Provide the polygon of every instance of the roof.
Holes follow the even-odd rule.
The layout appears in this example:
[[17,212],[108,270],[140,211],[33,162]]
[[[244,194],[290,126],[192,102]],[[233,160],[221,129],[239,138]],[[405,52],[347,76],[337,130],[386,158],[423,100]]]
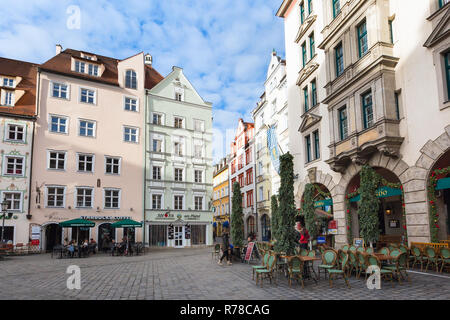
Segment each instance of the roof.
[[0,106],[0,113],[22,116],[32,117],[36,115],[36,85],[37,69],[38,65],[33,63],[5,58],[0,57],[0,75],[15,77],[21,77],[22,79],[15,87],[17,97],[17,91],[24,91],[24,93],[18,100],[16,99],[14,107]]
[[[118,63],[123,60],[118,59],[78,50],[66,49],[64,51],[42,64],[40,68],[44,71],[70,76],[85,80],[103,83],[112,85],[119,86],[118,77]],[[91,63],[100,63],[104,65],[105,70],[100,77],[79,73],[71,70],[71,57]],[[145,64],[145,89],[151,89],[164,78],[151,66]],[[97,61],[88,60],[82,57],[82,53],[96,56]]]

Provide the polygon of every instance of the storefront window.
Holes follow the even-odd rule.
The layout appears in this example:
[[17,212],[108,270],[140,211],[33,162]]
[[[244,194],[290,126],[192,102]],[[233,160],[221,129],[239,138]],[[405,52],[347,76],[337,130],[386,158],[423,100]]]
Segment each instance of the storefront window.
[[163,247],[167,246],[167,226],[163,225],[150,225],[149,228],[149,245],[152,246],[156,246]]
[[191,245],[197,245],[206,244],[206,226],[204,225],[191,225]]

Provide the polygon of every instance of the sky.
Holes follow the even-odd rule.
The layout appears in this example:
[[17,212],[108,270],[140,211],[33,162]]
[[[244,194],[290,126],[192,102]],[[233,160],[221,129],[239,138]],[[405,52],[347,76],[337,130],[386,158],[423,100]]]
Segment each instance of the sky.
[[91,52],[101,55],[123,59],[142,51],[153,55],[153,66],[164,76],[168,75],[174,65],[183,68],[184,73],[205,101],[213,102],[214,151],[213,156],[215,161],[226,155],[239,118],[252,122],[251,113],[264,90],[264,83],[271,54],[273,49],[284,59],[284,33],[283,20],[274,15],[281,4],[281,0],[142,0],[78,0],[2,0],[0,14],[0,57],[43,63],[55,55],[55,44],[61,44],[63,49],[69,48]]

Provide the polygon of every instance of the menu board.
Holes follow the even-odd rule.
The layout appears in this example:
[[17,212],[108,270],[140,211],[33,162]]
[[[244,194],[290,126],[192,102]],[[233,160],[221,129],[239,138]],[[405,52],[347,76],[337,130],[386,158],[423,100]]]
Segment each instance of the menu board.
[[168,238],[169,240],[173,240],[174,238],[174,227],[173,225],[169,225],[168,228]]
[[191,227],[190,225],[186,225],[185,228],[185,239],[190,239],[191,231]]

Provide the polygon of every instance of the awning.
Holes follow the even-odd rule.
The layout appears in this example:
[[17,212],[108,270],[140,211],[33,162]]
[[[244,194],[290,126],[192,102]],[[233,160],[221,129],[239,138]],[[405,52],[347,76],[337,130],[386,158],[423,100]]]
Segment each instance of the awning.
[[332,206],[333,204],[333,202],[331,198],[327,198],[327,199],[316,201],[315,201],[314,205],[316,208],[321,207],[328,206]]
[[125,220],[121,220],[112,224],[111,223],[111,227],[116,228],[129,228],[138,227],[142,227],[142,223],[129,219],[123,219]]
[[230,227],[229,226],[229,222],[227,221],[225,221],[222,226],[226,228]]
[[[377,197],[380,198],[391,197],[401,195],[402,193],[401,189],[397,189],[384,186],[385,187],[378,188],[376,192]],[[360,196],[358,193],[358,195],[350,199],[350,202],[356,202],[360,201]]]
[[450,177],[446,177],[448,178],[443,178],[438,180],[437,183],[437,185],[435,189],[436,190],[450,189]]
[[95,222],[83,219],[72,219],[74,220],[70,220],[59,223],[60,226],[63,227],[93,227],[95,226]]

